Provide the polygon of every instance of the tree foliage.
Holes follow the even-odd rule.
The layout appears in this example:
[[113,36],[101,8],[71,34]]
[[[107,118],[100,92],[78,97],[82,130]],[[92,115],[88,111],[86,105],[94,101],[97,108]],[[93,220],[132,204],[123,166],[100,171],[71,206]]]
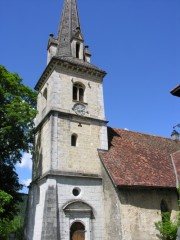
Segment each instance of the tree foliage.
[[[17,211],[17,207],[16,206],[20,199],[18,192],[22,187],[22,186],[19,182],[18,176],[15,171],[15,165],[17,162],[21,162],[23,152],[27,152],[31,151],[33,140],[33,134],[34,120],[36,113],[36,93],[28,87],[23,84],[21,78],[15,73],[11,73],[4,67],[0,64],[0,190],[8,194],[4,200],[5,201],[1,207],[0,215],[0,219],[4,221],[7,219],[11,219]],[[12,198],[7,201],[9,194]]]
[[22,79],[15,73],[11,73],[7,71],[4,67],[0,65],[0,150],[1,148],[0,157],[0,162],[11,164],[15,164],[17,162],[21,160],[22,155],[22,151],[29,151],[31,144],[33,140],[32,135],[32,131],[34,123],[33,120],[35,116],[36,112],[35,108],[36,104],[36,93],[26,86],[22,84]]
[[18,210],[17,205],[17,203],[21,201],[21,197],[18,191],[22,189],[22,185],[19,182],[18,176],[14,169],[14,166],[12,165],[8,165],[4,163],[0,163],[0,190],[3,190],[3,193],[6,193],[9,198],[5,198],[9,201],[5,201],[2,207],[2,211],[0,213],[0,219],[13,219],[14,214],[17,214]]
[[163,240],[175,240],[177,239],[178,223],[178,219],[176,222],[172,222],[170,218],[170,213],[168,212],[163,212],[162,215],[162,221],[160,221],[156,223],[155,224],[156,228],[160,233],[160,234],[159,238]]
[[9,240],[9,237],[11,233],[14,233],[15,237],[15,240],[22,240],[23,238],[23,230],[25,214],[26,210],[27,200],[27,195],[25,194],[21,194],[22,200],[22,202],[18,204],[19,213],[11,220],[6,219],[2,220],[0,217],[0,240]]
[[12,200],[12,196],[1,190],[0,191],[0,215],[4,213],[5,209],[5,205],[6,205]]
[[24,218],[23,218],[20,216],[15,216],[14,219],[10,220],[4,219],[6,220],[1,220],[0,218],[0,240],[9,240],[9,237],[11,233],[14,233],[15,235],[15,240],[21,240],[23,237],[23,230]]

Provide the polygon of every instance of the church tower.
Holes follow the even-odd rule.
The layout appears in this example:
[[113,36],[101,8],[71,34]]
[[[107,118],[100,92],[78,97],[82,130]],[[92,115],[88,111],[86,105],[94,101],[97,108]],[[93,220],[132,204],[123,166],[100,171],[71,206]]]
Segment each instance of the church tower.
[[64,3],[61,20],[56,38],[51,34],[48,42],[47,53],[47,66],[35,87],[38,94],[37,108],[38,112],[36,120],[35,139],[35,148],[33,160],[33,172],[32,181],[29,192],[28,213],[26,222],[25,237],[26,240],[71,240],[79,239],[84,240],[103,240],[104,223],[103,212],[104,212],[102,180],[101,165],[98,154],[98,149],[107,150],[108,146],[107,141],[107,133],[104,109],[103,90],[102,86],[104,77],[107,73],[90,63],[91,55],[88,46],[84,46],[84,39],[81,29],[76,0],[64,0]]

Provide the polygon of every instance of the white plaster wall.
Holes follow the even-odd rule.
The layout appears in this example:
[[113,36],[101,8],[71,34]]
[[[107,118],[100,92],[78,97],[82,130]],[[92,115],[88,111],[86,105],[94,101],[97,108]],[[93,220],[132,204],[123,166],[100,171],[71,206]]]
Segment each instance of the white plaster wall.
[[45,205],[46,193],[48,189],[48,187],[56,187],[56,180],[52,178],[48,178],[47,180],[45,179],[40,181],[38,184],[39,189],[39,193],[36,192],[35,197],[39,199],[36,200],[37,203],[35,207],[35,216],[34,229],[34,233],[32,237],[32,240],[42,240],[42,229],[43,223],[44,209]]
[[48,185],[46,184],[42,184],[44,185],[39,186],[39,194],[35,196],[38,197],[39,197],[39,201],[37,205],[36,204],[35,212],[35,216],[34,229],[34,233],[32,239],[33,240],[41,240],[42,227],[43,219],[43,214],[45,202],[45,198],[46,192]]
[[[100,240],[104,239],[104,228],[103,205],[103,194],[102,183],[100,179],[73,178],[62,177],[57,180],[59,205],[60,217],[60,224],[61,240],[69,240],[69,233],[70,225],[73,221],[78,220],[82,221],[86,226],[86,240]],[[83,219],[81,213],[79,217],[73,219],[69,219],[65,214],[63,209],[66,205],[73,201],[82,201],[91,206],[93,209],[94,218],[89,220],[88,215],[85,214]],[[81,191],[80,195],[76,197],[72,194],[72,190],[77,186]]]
[[[50,187],[57,188],[58,198],[57,196],[58,201],[57,204],[59,213],[54,215],[60,218],[56,220],[59,225],[58,228],[60,228],[60,240],[69,240],[70,228],[71,224],[75,221],[81,221],[85,225],[86,235],[86,240],[104,240],[104,217],[103,208],[104,210],[102,181],[101,179],[70,177],[57,176],[55,177],[49,177],[42,180],[36,185],[33,184],[30,197],[31,203],[28,207],[33,207],[31,212],[31,208],[29,208],[29,215],[28,236],[27,240],[42,240],[43,223],[45,215],[45,202],[47,198],[46,193]],[[81,201],[85,203],[91,207],[93,214],[81,211],[77,214],[72,214],[70,219],[64,210],[65,206],[75,201]],[[73,189],[78,187],[80,190],[80,194],[76,197],[72,194]],[[51,216],[48,217],[51,218]]]
[[37,185],[35,184],[32,186],[31,187],[29,191],[28,202],[27,209],[28,207],[28,209],[25,221],[25,237],[24,239],[28,240],[32,240],[33,238],[34,233],[35,219],[34,220],[36,213],[36,205],[38,204],[39,200],[39,190]]

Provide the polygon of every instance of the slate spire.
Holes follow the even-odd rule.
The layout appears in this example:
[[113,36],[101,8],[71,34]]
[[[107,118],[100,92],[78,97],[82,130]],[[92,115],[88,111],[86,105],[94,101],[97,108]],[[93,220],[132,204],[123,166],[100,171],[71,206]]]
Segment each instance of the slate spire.
[[77,5],[76,0],[64,0],[64,4],[62,13],[61,20],[58,31],[58,47],[56,55],[59,56],[72,56],[71,40],[74,38],[78,31],[81,35],[82,37],[81,31],[79,18],[78,13]]

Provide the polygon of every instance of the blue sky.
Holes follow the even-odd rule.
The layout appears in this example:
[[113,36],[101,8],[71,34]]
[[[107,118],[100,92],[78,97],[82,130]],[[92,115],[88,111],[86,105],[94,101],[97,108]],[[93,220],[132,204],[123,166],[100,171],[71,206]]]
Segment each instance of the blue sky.
[[[104,93],[106,117],[111,127],[126,128],[133,131],[137,131],[160,136],[169,137],[173,126],[180,122],[180,99],[171,95],[170,90],[180,83],[180,0],[174,0],[77,0],[82,30],[85,40],[85,44],[89,45],[92,55],[92,63],[97,65],[108,73],[104,80]],[[46,50],[49,33],[54,33],[56,36],[61,13],[63,2],[62,0],[33,0],[29,1],[19,0],[15,1],[11,0],[1,0],[1,4],[0,25],[1,29],[0,48],[0,64],[4,65],[10,72],[16,72],[24,79],[24,83],[32,88],[34,87],[46,65]],[[26,180],[31,177],[31,168],[28,161],[29,157],[25,154],[26,164],[17,168],[21,175],[19,179]]]

